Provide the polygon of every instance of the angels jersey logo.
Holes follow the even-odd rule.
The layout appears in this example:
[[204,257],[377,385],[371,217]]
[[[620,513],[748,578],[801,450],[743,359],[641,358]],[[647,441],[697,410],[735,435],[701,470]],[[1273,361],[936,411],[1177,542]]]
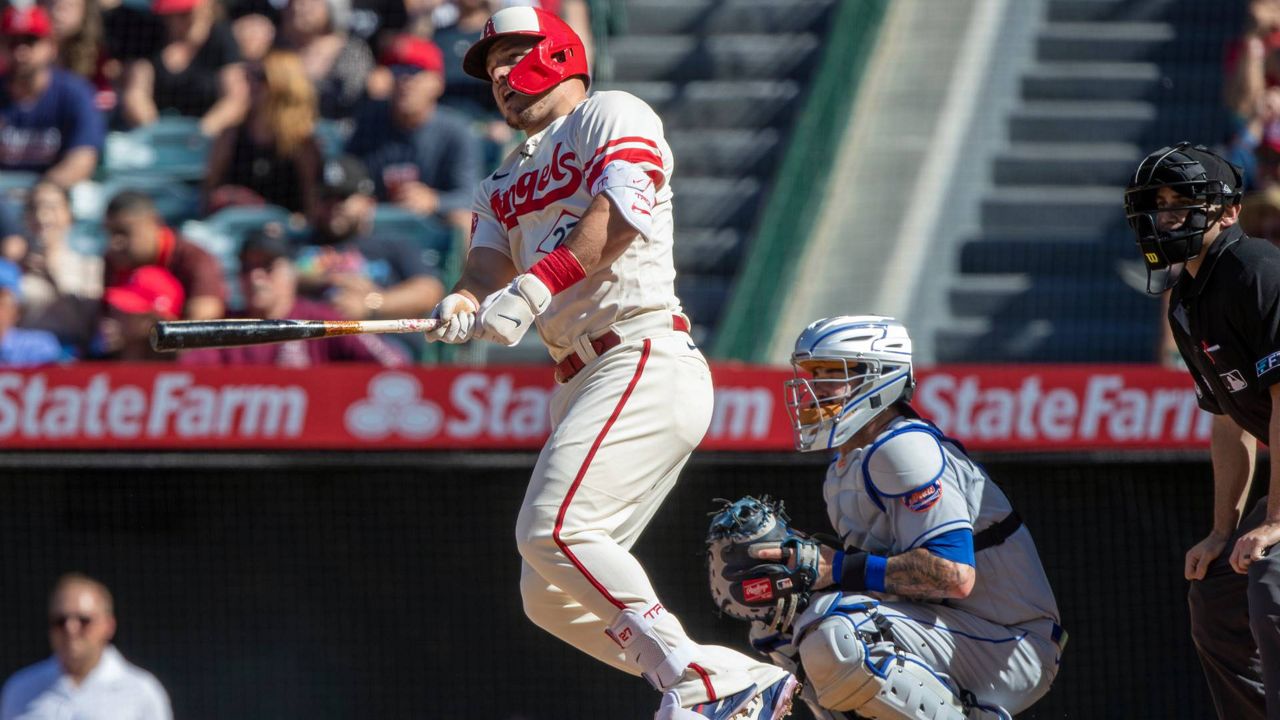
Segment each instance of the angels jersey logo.
[[521,216],[541,210],[558,201],[572,196],[577,190],[582,181],[582,171],[576,164],[577,157],[575,152],[562,152],[563,144],[557,143],[553,151],[551,163],[547,166],[522,173],[505,190],[495,190],[490,197],[490,205],[498,220],[509,230],[515,227]]
[[749,603],[772,600],[773,596],[772,587],[769,578],[757,578],[759,579],[747,580],[742,583],[743,598],[745,603]]
[[911,493],[903,498],[903,504],[910,510],[914,512],[923,512],[934,506],[942,496],[942,487],[941,483],[935,482]]

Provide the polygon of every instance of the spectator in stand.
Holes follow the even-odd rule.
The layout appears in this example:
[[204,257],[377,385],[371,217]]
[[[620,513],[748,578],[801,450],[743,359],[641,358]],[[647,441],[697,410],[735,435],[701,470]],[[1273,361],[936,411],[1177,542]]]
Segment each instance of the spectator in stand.
[[104,227],[108,238],[104,272],[104,286],[122,285],[137,269],[150,265],[157,265],[171,272],[179,281],[187,301],[179,306],[176,314],[187,319],[216,319],[224,316],[227,292],[222,269],[217,259],[200,247],[182,238],[164,224],[147,194],[135,191],[123,191],[111,199],[105,212]]
[[23,327],[50,331],[57,337],[66,354],[76,357],[85,357],[96,332],[103,288],[103,262],[100,256],[81,254],[70,247],[68,240],[72,227],[70,199],[66,190],[52,183],[43,182],[33,188],[28,198],[25,215],[28,232],[28,249],[22,261]]
[[[240,279],[246,304],[245,316],[273,319],[338,320],[339,316],[329,305],[297,297],[298,279],[293,259],[294,249],[281,228],[270,225],[247,239],[240,252]],[[406,351],[376,335],[349,335],[325,339],[219,349],[196,350],[183,353],[179,360],[184,364],[207,365],[263,364],[284,367],[305,367],[332,362],[352,361],[377,363],[384,366],[400,366],[408,364],[410,359]]]
[[169,698],[160,683],[148,672],[128,662],[111,643],[116,627],[112,595],[102,583],[79,573],[72,573],[59,578],[49,600],[48,630],[53,656],[16,672],[5,684],[0,694],[0,720],[53,720],[57,718],[128,718],[132,720],[172,720]]
[[43,8],[9,6],[0,15],[0,44],[4,51],[0,63],[5,69],[0,85],[0,171],[28,171],[42,174],[43,178],[64,187],[69,187],[90,177],[95,170],[104,138],[105,126],[101,114],[95,109],[93,88],[85,80],[56,66],[57,48],[50,19]]
[[361,159],[373,177],[379,200],[388,201],[424,217],[438,216],[464,231],[469,230],[471,197],[483,174],[480,146],[465,115],[437,103],[444,88],[443,59],[440,49],[429,41],[405,35],[395,38],[380,59],[396,78],[391,102],[369,100],[357,115],[356,128],[346,150]]
[[307,216],[313,212],[317,194],[316,186],[322,161],[320,149],[315,138],[316,102],[315,90],[306,76],[298,54],[289,51],[273,50],[258,64],[251,65],[248,72],[253,102],[245,123],[224,130],[212,147],[204,186],[206,211],[211,212],[230,204],[267,202]]
[[121,103],[124,120],[131,126],[148,125],[164,113],[200,118],[200,130],[205,136],[215,137],[225,129],[243,121],[249,102],[249,93],[237,44],[228,25],[216,19],[217,0],[153,0],[152,11],[163,18],[166,33],[162,46],[147,59],[132,62],[125,74]]
[[121,0],[98,0],[103,23],[106,54],[121,63],[122,81],[123,74],[134,61],[147,58],[164,42],[165,30],[162,19],[151,12],[148,6],[139,7],[134,3],[126,3]]
[[1244,34],[1227,49],[1224,72],[1226,104],[1233,115],[1234,130],[1225,153],[1226,158],[1245,169],[1245,187],[1259,189],[1276,181],[1280,160],[1280,0],[1250,0],[1249,5],[1249,18]]
[[445,89],[441,99],[441,104],[460,110],[475,118],[486,118],[507,128],[498,110],[492,93],[491,84],[472,77],[463,71],[462,62],[466,51],[479,39],[490,16],[499,9],[497,0],[455,0],[455,2],[441,5],[435,14],[437,29],[431,38],[443,52]]
[[[582,40],[588,62],[593,62],[594,49],[589,6],[587,0],[447,0],[437,4],[432,19],[434,27],[441,29],[456,25],[471,31],[476,27],[476,19],[467,17],[474,14],[477,6],[491,7],[493,12],[510,7],[525,6],[537,7],[562,17]],[[481,21],[474,38],[478,40],[485,21]],[[438,34],[432,37],[444,48],[444,44]]]
[[375,232],[373,218],[376,202],[373,196],[373,182],[357,159],[346,156],[326,162],[322,175],[323,183],[319,210],[314,221],[313,244],[301,250],[297,259],[300,286],[304,295],[326,300],[344,319],[363,319],[425,317],[443,296],[443,286],[439,278],[439,268],[427,265],[422,251],[410,244],[381,238]]
[[20,214],[11,201],[0,195],[0,259],[5,259],[15,262],[20,262],[27,252],[27,245],[24,226],[19,218]]
[[404,0],[404,5],[407,18],[405,24],[399,33],[425,38],[433,38],[436,27],[434,20],[434,15],[442,5],[447,5],[450,0]]
[[96,354],[103,358],[124,361],[174,361],[174,353],[157,353],[150,348],[150,332],[157,320],[179,320],[185,297],[184,287],[173,274],[161,267],[149,265],[136,269],[124,283],[106,288],[104,295],[106,314],[100,325],[100,336],[97,340]]
[[261,61],[274,45],[276,38],[276,29],[280,22],[280,9],[273,4],[276,0],[223,0],[222,6],[235,38],[243,62],[252,63]]
[[104,113],[110,113],[116,107],[117,99],[114,84],[120,74],[120,62],[111,59],[106,47],[102,14],[98,0],[40,0],[51,20],[53,36],[58,45],[58,59],[59,65],[89,82],[95,89],[95,106]]
[[62,352],[57,340],[52,334],[45,331],[25,329],[17,327],[20,315],[21,289],[21,272],[17,265],[7,260],[0,260],[0,366],[7,367],[33,366],[55,362],[62,358]]
[[295,50],[301,58],[307,76],[316,87],[319,95],[319,114],[327,119],[348,119],[365,93],[366,78],[375,66],[373,55],[365,42],[346,34],[351,11],[349,0],[290,0],[283,13],[278,45]]
[[1280,186],[1272,185],[1264,190],[1252,193],[1244,197],[1239,218],[1242,231],[1249,236],[1268,240],[1274,244],[1280,244]]
[[405,0],[351,0],[351,10],[348,30],[353,36],[360,39],[373,48],[380,48],[385,39],[402,31],[407,26],[408,14]]

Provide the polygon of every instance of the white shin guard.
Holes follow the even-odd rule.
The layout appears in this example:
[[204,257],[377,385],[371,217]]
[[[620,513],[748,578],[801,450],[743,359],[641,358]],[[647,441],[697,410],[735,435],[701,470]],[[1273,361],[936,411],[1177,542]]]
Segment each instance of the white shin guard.
[[642,676],[656,689],[665,692],[679,682],[688,666],[695,658],[695,645],[687,640],[674,647],[655,631],[655,625],[668,612],[659,602],[641,613],[627,607],[619,612],[605,631],[623,650],[626,660],[641,669]]
[[839,711],[852,711],[871,720],[966,720],[965,707],[949,686],[917,655],[899,650],[890,639],[868,644],[856,629],[853,620],[843,614],[835,614],[824,618],[808,629],[798,646],[801,663],[822,707]]

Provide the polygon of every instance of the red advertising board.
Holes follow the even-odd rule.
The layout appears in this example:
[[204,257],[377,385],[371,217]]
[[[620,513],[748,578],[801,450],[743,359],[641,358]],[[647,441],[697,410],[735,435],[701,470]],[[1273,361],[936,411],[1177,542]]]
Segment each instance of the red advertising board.
[[[300,370],[269,367],[193,368],[154,364],[87,364],[29,370],[0,370],[0,447],[35,449],[310,449],[457,449],[526,450],[539,448],[549,431],[548,404],[555,387],[547,367],[523,366],[473,368],[449,367],[386,370],[375,366],[337,365]],[[973,449],[997,451],[1116,450],[1208,447],[1209,416],[1198,409],[1188,376],[1148,366],[1027,366],[947,366],[921,370],[914,405],[943,429]],[[715,366],[716,409],[703,450],[784,451],[792,448],[791,432],[782,397],[782,382],[791,375],[786,369],[723,364]]]

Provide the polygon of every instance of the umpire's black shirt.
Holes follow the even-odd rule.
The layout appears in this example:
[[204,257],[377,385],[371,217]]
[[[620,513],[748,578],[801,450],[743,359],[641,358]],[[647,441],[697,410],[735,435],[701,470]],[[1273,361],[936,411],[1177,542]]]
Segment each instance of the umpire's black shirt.
[[1215,414],[1226,414],[1261,442],[1267,443],[1272,405],[1269,392],[1270,386],[1280,381],[1280,249],[1265,240],[1247,237],[1237,224],[1225,229],[1208,249],[1195,277],[1184,271],[1171,291],[1169,320],[1175,341],[1195,380],[1200,407]]

